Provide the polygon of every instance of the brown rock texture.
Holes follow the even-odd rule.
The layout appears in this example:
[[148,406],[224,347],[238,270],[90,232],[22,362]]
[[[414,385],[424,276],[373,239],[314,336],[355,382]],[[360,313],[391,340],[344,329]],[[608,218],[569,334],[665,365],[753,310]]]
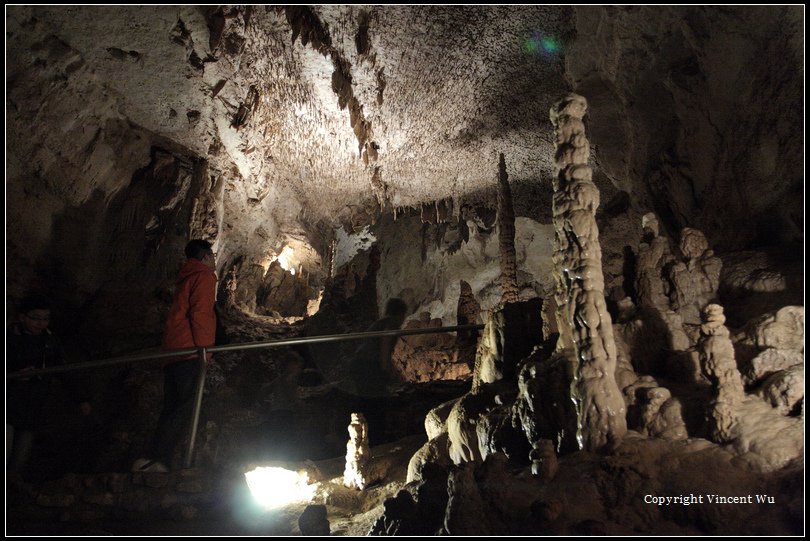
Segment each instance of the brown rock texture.
[[499,161],[498,190],[497,194],[500,259],[501,269],[502,302],[506,303],[517,302],[519,290],[517,283],[517,269],[515,249],[515,215],[512,200],[511,190],[509,186],[504,155],[501,152]]
[[681,238],[679,248],[683,258],[665,267],[665,274],[669,284],[669,295],[671,308],[681,315],[685,323],[694,325],[700,323],[700,312],[706,304],[715,298],[719,287],[722,262],[708,247],[708,243],[703,233],[695,229],[685,227],[681,232]]
[[725,443],[735,439],[734,429],[737,422],[737,412],[745,397],[742,380],[735,361],[734,350],[725,321],[722,307],[711,303],[702,311],[703,323],[701,327],[701,337],[698,344],[702,370],[711,383],[713,399],[710,405],[709,419],[711,439],[718,443]]
[[626,432],[625,406],[614,376],[617,356],[610,316],[605,303],[598,228],[594,217],[599,203],[599,192],[592,180],[592,171],[588,165],[589,147],[582,120],[588,106],[584,97],[570,94],[551,109],[550,118],[554,126],[557,148],[555,163],[558,173],[554,180],[553,219],[556,233],[554,254],[558,319],[562,348],[572,348],[578,364],[571,389],[578,413],[578,439],[582,448],[593,451],[607,449],[617,444]]

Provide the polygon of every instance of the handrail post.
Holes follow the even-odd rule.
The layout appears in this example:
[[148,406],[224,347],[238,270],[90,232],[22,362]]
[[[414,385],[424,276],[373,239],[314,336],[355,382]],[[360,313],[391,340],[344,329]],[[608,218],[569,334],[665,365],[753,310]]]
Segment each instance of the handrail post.
[[189,442],[185,460],[185,468],[188,469],[192,467],[194,455],[194,450],[198,427],[204,388],[207,364],[206,353],[206,348],[204,347],[199,349],[199,360],[201,364],[196,384],[196,394],[190,429]]

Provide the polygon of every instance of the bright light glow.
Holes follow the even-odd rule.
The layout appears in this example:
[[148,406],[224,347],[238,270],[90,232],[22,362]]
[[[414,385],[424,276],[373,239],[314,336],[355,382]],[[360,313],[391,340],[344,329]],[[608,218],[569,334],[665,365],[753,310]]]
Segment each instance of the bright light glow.
[[255,500],[266,509],[272,509],[282,507],[290,503],[310,501],[315,494],[317,486],[308,484],[308,476],[306,472],[297,472],[278,467],[259,467],[244,474],[249,488]]
[[262,265],[264,268],[266,275],[272,262],[277,261],[284,270],[294,275],[296,274],[296,269],[297,263],[294,258],[295,254],[294,250],[291,246],[287,245],[282,250],[280,254],[271,256],[263,260]]
[[271,261],[277,260],[283,269],[294,274],[294,268],[295,266],[293,262],[294,251],[292,247],[288,245],[284,247],[279,255],[274,257]]

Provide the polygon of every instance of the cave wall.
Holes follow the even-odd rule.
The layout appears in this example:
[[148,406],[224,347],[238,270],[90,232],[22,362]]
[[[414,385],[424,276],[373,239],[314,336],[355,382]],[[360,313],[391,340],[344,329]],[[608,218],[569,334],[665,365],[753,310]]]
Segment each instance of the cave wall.
[[[8,39],[7,92],[6,233],[9,268],[6,285],[11,302],[30,290],[48,291],[55,297],[55,328],[66,334],[79,333],[137,347],[156,344],[185,241],[194,236],[215,242],[220,276],[242,259],[259,265],[289,242],[298,242],[325,252],[318,223],[302,229],[300,199],[286,186],[247,183],[237,160],[227,151],[237,130],[229,125],[217,132],[212,119],[226,116],[221,100],[215,103],[201,67],[191,60],[210,54],[209,29],[202,9],[189,7],[114,8],[16,7],[7,14]],[[310,272],[320,279],[320,259],[306,253]],[[132,311],[145,315],[135,322],[127,315]],[[110,347],[126,349],[127,345],[109,343]],[[13,302],[7,304],[7,312],[13,315]],[[233,73],[239,67],[226,63]]]
[[566,56],[566,72],[575,90],[589,100],[589,130],[599,166],[617,186],[631,194],[635,205],[657,212],[672,235],[686,225],[704,231],[713,245],[720,251],[760,245],[795,246],[803,242],[803,208],[802,137],[803,59],[803,9],[797,6],[723,7],[682,6],[652,7],[576,7],[577,36]]
[[[447,240],[458,239],[458,233],[448,229],[447,224],[423,224],[419,216],[404,216],[395,220],[385,217],[375,227],[381,254],[381,266],[378,276],[378,304],[383,307],[387,299],[399,296],[408,302],[411,313],[430,312],[432,318],[442,318],[444,325],[455,325],[457,304],[460,291],[460,279],[468,282],[482,310],[481,321],[486,321],[486,313],[500,302],[501,294],[497,227],[481,233],[473,222],[463,223],[455,227],[469,228],[469,241],[452,244]],[[522,299],[546,295],[551,289],[551,243],[553,228],[525,217],[517,217],[515,226],[516,230],[515,241],[518,267],[518,282]],[[401,242],[406,238],[412,241]]]

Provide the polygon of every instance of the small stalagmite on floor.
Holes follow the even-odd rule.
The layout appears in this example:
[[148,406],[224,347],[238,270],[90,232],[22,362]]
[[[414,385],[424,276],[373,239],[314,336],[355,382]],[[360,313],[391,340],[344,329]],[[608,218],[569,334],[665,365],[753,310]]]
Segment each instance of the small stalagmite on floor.
[[349,488],[364,489],[369,483],[367,476],[367,471],[371,456],[368,438],[368,425],[364,416],[362,413],[352,413],[351,418],[351,422],[348,428],[349,436],[349,441],[347,442],[346,463],[344,474],[344,485]]

